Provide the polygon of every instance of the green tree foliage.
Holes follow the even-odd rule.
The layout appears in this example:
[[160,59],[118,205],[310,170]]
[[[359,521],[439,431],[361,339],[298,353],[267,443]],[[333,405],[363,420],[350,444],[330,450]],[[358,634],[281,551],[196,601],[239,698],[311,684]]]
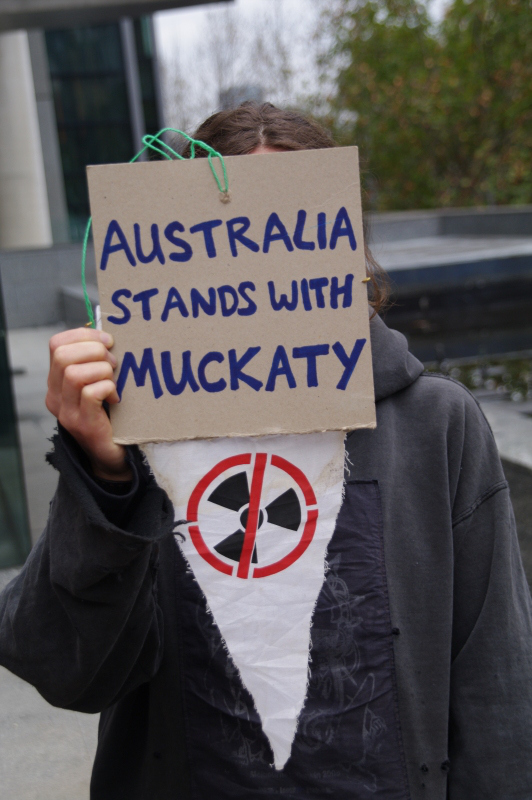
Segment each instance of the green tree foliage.
[[327,13],[329,30],[335,45],[326,60],[337,73],[329,120],[342,144],[358,143],[364,166],[371,171],[365,177],[371,206],[380,210],[532,202],[532,0],[453,0],[440,24],[432,23],[423,0],[339,0]]

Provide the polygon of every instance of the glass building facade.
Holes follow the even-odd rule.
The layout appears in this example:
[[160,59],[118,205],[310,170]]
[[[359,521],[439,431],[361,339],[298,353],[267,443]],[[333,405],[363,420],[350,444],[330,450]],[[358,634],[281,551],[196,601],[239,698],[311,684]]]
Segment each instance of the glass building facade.
[[[140,137],[145,133],[154,133],[161,128],[152,22],[150,16],[89,26],[39,32],[42,56],[38,68],[49,71],[59,146],[56,170],[57,180],[64,182],[70,239],[77,242],[82,239],[90,212],[86,176],[86,165],[93,164],[128,162],[139,149]],[[0,569],[22,564],[28,555],[31,545],[25,489],[5,331],[5,319],[0,285]],[[45,130],[44,147],[49,133]]]
[[19,445],[15,411],[10,376],[10,369],[6,343],[6,326],[0,285],[0,569],[23,564],[30,550],[30,537],[20,449]]
[[151,18],[147,17],[142,17],[134,21],[135,41],[139,75],[141,96],[145,127],[147,133],[154,133],[163,127],[163,122],[159,117],[155,76],[153,30]]
[[[133,130],[131,102],[131,75],[126,74],[128,68],[121,22],[111,24],[46,31],[46,43],[61,155],[71,239],[75,241],[82,238],[89,215],[89,206],[85,168],[87,164],[128,162],[136,152]],[[132,21],[136,63],[134,80],[139,83],[141,125],[143,132],[154,133],[160,128],[156,86],[152,24],[148,16]]]

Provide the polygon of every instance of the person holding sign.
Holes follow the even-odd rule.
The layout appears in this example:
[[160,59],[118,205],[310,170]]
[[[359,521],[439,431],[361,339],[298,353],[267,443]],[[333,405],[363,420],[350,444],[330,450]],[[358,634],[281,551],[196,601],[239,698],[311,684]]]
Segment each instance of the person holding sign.
[[[244,650],[251,641],[237,642],[239,625],[264,645],[254,667],[273,697],[279,693],[274,676],[292,669],[292,641],[299,633],[292,617],[298,581],[289,577],[314,546],[322,512],[320,489],[327,484],[327,452],[318,433],[309,433],[316,448],[302,460],[285,452],[236,445],[205,472],[200,469],[211,442],[183,442],[188,458],[178,480],[192,481],[183,518],[174,516],[171,481],[159,487],[137,447],[118,443],[104,405],[118,406],[115,368],[123,369],[125,348],[119,352],[111,333],[85,328],[53,337],[47,406],[60,422],[50,462],[61,472],[47,527],[20,574],[0,598],[0,663],[34,685],[51,704],[102,715],[91,789],[92,800],[186,800],[270,797],[411,800],[513,800],[532,796],[532,616],[530,595],[522,568],[507,485],[489,427],[474,398],[455,380],[425,373],[400,334],[388,329],[378,314],[386,298],[377,267],[367,258],[372,310],[369,329],[377,421],[350,432],[345,439],[346,467],[343,503],[326,550],[321,589],[312,614],[308,668],[303,687],[304,703],[290,726],[266,727],[267,703],[232,657],[234,642]],[[237,109],[216,114],[199,127],[195,137],[225,156],[258,155],[274,169],[282,152],[333,150],[334,143],[321,128],[301,116],[266,105],[245,104]],[[283,344],[285,356],[265,355],[264,375],[229,340],[203,368],[205,385],[224,379],[238,402],[242,388],[231,390],[231,367],[267,385],[271,372],[286,392],[276,410],[280,418],[292,390],[320,390],[321,360],[331,358],[331,370],[347,369],[355,349],[339,338]],[[121,389],[145,391],[146,404],[157,382],[168,389],[162,366],[171,356],[149,358],[145,344],[134,350]],[[235,625],[219,626],[218,610],[203,595],[201,564],[232,583]],[[112,316],[147,326],[156,306],[157,294],[138,298],[124,283]],[[128,261],[129,229],[118,220],[108,239],[101,239],[106,271]],[[239,586],[254,584],[262,597],[273,574],[285,580],[277,605],[240,602]],[[186,390],[192,397],[224,395],[202,389],[191,343],[189,383]],[[192,324],[192,274],[186,298],[173,296],[177,318]],[[146,449],[155,472],[164,475],[165,444]],[[196,233],[207,258],[213,224]],[[154,263],[168,257],[153,230]],[[308,243],[297,221],[285,236]],[[208,526],[211,518],[228,524],[223,536]],[[218,310],[221,285],[239,286],[227,280],[212,286]],[[273,242],[290,249],[278,224]],[[252,172],[259,158],[238,161]],[[271,545],[277,554],[266,563],[262,555]],[[231,223],[243,238],[251,232]],[[289,435],[274,438],[282,449]],[[359,347],[362,367],[368,350]],[[327,345],[322,351],[296,350]]]

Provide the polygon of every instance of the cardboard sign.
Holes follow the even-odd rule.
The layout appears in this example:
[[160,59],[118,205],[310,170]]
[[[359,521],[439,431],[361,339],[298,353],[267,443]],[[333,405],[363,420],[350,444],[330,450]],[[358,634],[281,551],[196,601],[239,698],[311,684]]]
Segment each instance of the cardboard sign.
[[121,404],[110,409],[115,441],[126,444],[202,438],[341,430],[375,426],[375,420],[357,147],[225,158],[230,200],[219,192],[207,159],[88,167],[88,174],[103,328],[115,336],[116,375]]

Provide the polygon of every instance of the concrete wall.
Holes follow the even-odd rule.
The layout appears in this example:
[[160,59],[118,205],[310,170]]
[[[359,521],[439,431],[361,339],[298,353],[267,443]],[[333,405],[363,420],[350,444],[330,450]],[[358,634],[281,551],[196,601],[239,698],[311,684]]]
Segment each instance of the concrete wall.
[[34,30],[28,33],[28,40],[32,70],[36,104],[42,147],[43,164],[46,182],[52,239],[54,243],[70,242],[68,214],[54,101],[44,34],[43,30]]
[[[7,328],[9,329],[50,325],[63,320],[64,314],[61,287],[79,287],[81,283],[81,244],[63,244],[44,249],[17,251],[0,251],[0,269]],[[89,249],[87,263],[87,283],[96,284],[93,249]]]
[[532,205],[498,206],[471,208],[437,209],[432,210],[376,213],[367,215],[369,243],[396,241],[436,236],[532,236]]
[[51,245],[52,239],[42,151],[27,34],[24,30],[0,34],[0,247],[7,248],[37,247]]

